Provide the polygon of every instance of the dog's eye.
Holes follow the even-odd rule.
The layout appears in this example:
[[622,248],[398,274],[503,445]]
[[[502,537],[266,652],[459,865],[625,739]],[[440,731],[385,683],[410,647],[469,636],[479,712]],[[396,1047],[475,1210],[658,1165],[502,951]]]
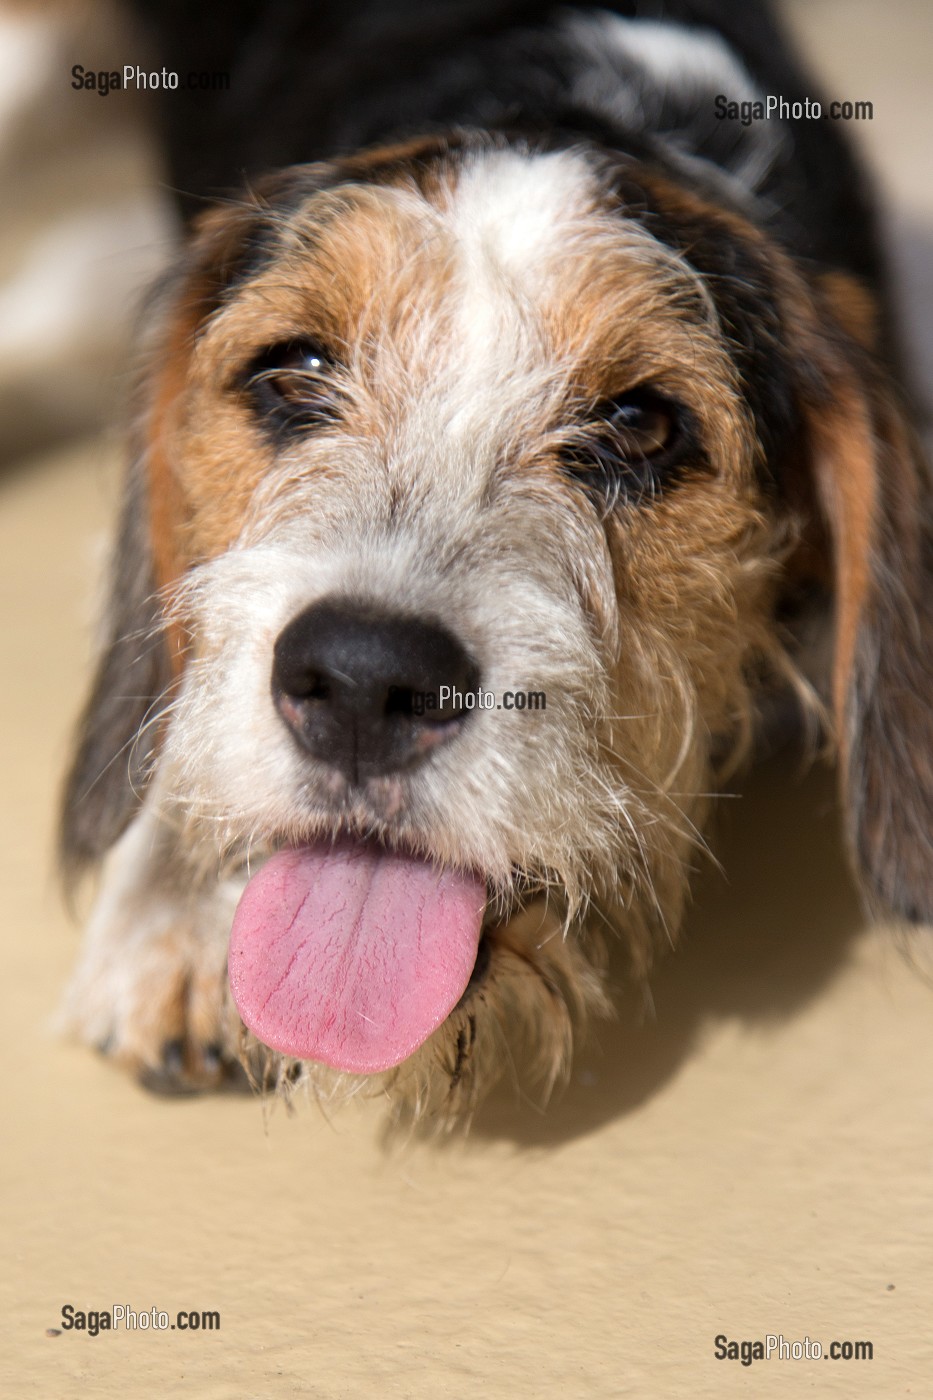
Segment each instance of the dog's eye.
[[247,371],[245,386],[256,409],[262,414],[271,418],[276,427],[298,429],[334,421],[338,414],[339,398],[334,386],[335,362],[324,348],[311,340],[295,340],[271,346],[252,360]]
[[647,386],[639,386],[615,398],[599,402],[563,452],[563,464],[578,480],[604,494],[621,495],[656,494],[676,478],[677,470],[695,446],[690,428],[690,415],[677,403]]
[[669,448],[677,432],[677,422],[673,405],[666,401],[645,391],[635,390],[608,404],[602,417],[620,455],[627,460],[649,459],[658,457]]

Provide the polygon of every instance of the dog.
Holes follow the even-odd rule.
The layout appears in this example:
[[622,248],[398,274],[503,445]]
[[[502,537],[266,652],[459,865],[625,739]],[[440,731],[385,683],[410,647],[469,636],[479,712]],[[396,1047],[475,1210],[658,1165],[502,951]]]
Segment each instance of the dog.
[[[833,736],[852,864],[870,906],[916,922],[932,915],[931,535],[927,477],[899,368],[869,195],[837,123],[797,115],[815,94],[767,8],[733,0],[554,6],[534,0],[322,3],[200,7],[197,24],[175,3],[136,7],[168,68],[227,66],[229,94],[164,93],[163,116],[173,175],[192,225],[179,259],[146,308],[131,449],[113,564],[105,640],[66,785],[61,846],[68,878],[102,864],[102,880],[65,1010],[71,1031],[150,1081],[211,1088],[241,1064],[254,1083],[290,1094],[302,1083],[328,1101],[359,1092],[384,1093],[396,1116],[461,1124],[509,1064],[551,1088],[567,1071],[575,1029],[608,1012],[606,943],[622,943],[636,980],[676,938],[715,783],[753,748],[762,718],[788,695]],[[778,93],[785,116],[730,121]]]

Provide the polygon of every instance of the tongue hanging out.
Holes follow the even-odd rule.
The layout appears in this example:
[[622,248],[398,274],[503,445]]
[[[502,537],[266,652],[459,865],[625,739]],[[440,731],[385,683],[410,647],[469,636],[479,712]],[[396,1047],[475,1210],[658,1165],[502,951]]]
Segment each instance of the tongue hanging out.
[[229,956],[229,977],[234,1000],[244,1022],[263,1044],[296,1058],[315,1060],[343,1070],[369,1074],[400,1064],[444,1021],[464,991],[476,961],[485,902],[485,884],[475,876],[440,869],[417,857],[389,852],[371,843],[346,842],[285,850],[272,857],[249,882],[234,917]]

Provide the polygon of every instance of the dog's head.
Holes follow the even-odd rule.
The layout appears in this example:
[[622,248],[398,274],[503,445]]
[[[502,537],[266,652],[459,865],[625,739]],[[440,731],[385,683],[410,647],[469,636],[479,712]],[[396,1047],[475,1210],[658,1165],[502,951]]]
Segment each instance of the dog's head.
[[462,1092],[503,1056],[501,1031],[528,1030],[548,1076],[566,1059],[569,1008],[600,1003],[598,927],[619,929],[643,971],[656,941],[675,934],[714,756],[746,745],[759,687],[795,669],[781,612],[792,597],[822,591],[835,598],[834,710],[853,852],[866,888],[898,912],[923,918],[933,906],[929,859],[933,748],[922,646],[930,578],[918,458],[874,350],[869,297],[851,280],[806,274],[740,212],[655,170],[584,147],[535,151],[523,143],[462,135],[281,173],[248,200],[207,214],[156,308],[116,562],[109,634],[67,793],[64,852],[77,865],[101,857],[145,799],[173,822],[194,883],[248,863],[253,873],[234,925],[230,972],[240,1013],[260,1040],[284,1056],[362,1074],[414,1065],[419,1084],[437,1064]]

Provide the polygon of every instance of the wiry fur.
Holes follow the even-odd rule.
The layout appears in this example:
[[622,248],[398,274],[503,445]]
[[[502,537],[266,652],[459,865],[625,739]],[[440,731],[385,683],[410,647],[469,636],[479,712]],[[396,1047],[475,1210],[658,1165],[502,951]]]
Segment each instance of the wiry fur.
[[[126,746],[147,761],[129,777],[143,805],[111,852],[66,1016],[78,1034],[148,1074],[170,1066],[187,1083],[212,1083],[238,1057],[254,1082],[290,1093],[305,1083],[327,1103],[360,1092],[386,1093],[398,1117],[425,1115],[441,1126],[469,1117],[480,1095],[511,1062],[525,1064],[548,1090],[568,1068],[574,1023],[605,1012],[604,939],[622,936],[641,978],[658,948],[675,942],[718,763],[747,753],[762,684],[779,675],[810,697],[775,612],[788,583],[837,588],[837,712],[844,734],[877,699],[881,664],[867,677],[873,597],[868,580],[883,531],[872,484],[882,459],[867,439],[855,487],[833,442],[827,403],[866,391],[847,321],[742,212],[582,144],[550,150],[518,138],[457,135],[283,175],[251,200],[206,216],[165,310],[166,327],[142,406],[148,501],[128,506],[128,520],[147,517],[150,578],[110,650],[123,656],[129,627],[144,628],[164,651],[149,695],[111,724],[115,675],[105,660],[68,802],[66,848],[77,861],[112,843],[132,810],[124,792],[114,797],[101,844],[89,840],[78,789]],[[226,987],[226,946],[234,906],[250,872],[281,847],[350,833],[485,877],[490,968],[419,1051],[395,1070],[362,1080],[274,1054],[243,1031]],[[337,770],[299,750],[272,703],[269,668],[276,638],[311,603],[346,597],[447,626],[478,660],[487,690],[542,689],[548,708],[534,715],[481,710],[426,764],[352,787]],[[594,405],[647,383],[686,406],[703,446],[673,488],[599,494],[566,470],[567,453],[586,440]],[[264,347],[309,335],[339,349],[330,420],[283,441],[259,421],[244,389],[244,369]],[[858,788],[860,850],[884,848],[866,877],[894,903],[930,910],[922,860],[871,836],[886,778],[876,769]],[[907,464],[899,501],[909,529],[916,468]],[[925,815],[902,837],[910,851],[930,834]],[[919,547],[904,598],[918,598]],[[901,429],[875,415],[878,431],[895,444]]]

